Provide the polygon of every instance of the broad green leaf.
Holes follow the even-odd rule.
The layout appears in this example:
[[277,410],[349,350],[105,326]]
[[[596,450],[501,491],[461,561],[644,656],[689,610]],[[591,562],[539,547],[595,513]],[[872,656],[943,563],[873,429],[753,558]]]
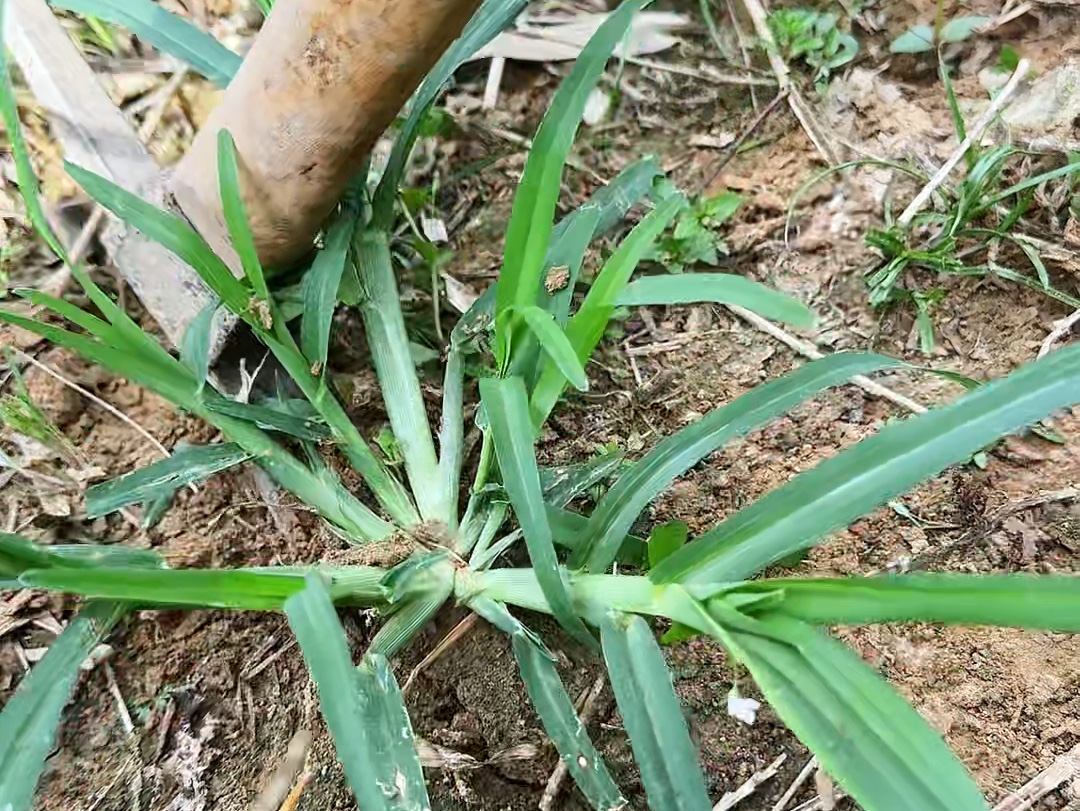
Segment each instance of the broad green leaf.
[[1075,633],[1080,632],[1080,578],[1072,576],[919,574],[838,579],[774,579],[749,582],[724,593],[725,598],[775,593],[781,598],[765,607],[766,615],[783,614],[810,623],[824,625],[848,625],[914,621],[950,624],[1032,628]]
[[922,53],[931,51],[934,46],[934,31],[931,25],[917,25],[912,28],[892,41],[889,49],[891,53]]
[[239,315],[244,314],[248,301],[248,294],[241,282],[234,277],[228,268],[196,232],[179,218],[150,204],[106,179],[65,161],[66,171],[92,198],[121,219],[176,255],[193,268],[210,288],[218,295],[229,310]]
[[341,281],[348,260],[349,250],[360,215],[353,205],[343,205],[328,226],[324,246],[318,253],[302,283],[303,313],[301,324],[301,348],[306,359],[321,373],[325,370],[328,354],[329,336]]
[[603,651],[615,697],[639,767],[649,806],[654,811],[705,811],[711,807],[695,746],[692,741],[663,656],[647,623],[641,617],[611,612],[606,615],[601,626]]
[[655,582],[687,581],[704,582],[743,580],[772,562],[810,546],[827,533],[863,515],[951,465],[962,462],[998,438],[1032,424],[1080,400],[1080,346],[1070,346],[1025,365],[1003,379],[987,383],[950,404],[884,428],[875,435],[829,459],[751,504],[670,557],[649,574]]
[[222,414],[249,422],[262,429],[283,433],[301,439],[311,441],[320,441],[330,438],[331,432],[321,417],[300,417],[272,407],[238,402],[222,398],[211,400],[205,404],[210,412]]
[[[838,353],[806,364],[785,376],[757,387],[727,405],[719,407],[701,419],[660,442],[618,479],[600,500],[590,519],[590,542],[574,556],[573,562],[598,573],[609,567],[618,546],[639,515],[650,502],[666,490],[674,480],[726,443],[757,429],[829,387],[843,383],[853,376],[901,366],[901,362],[874,354]],[[678,554],[685,555],[688,547]]]
[[[589,521],[585,516],[557,507],[551,503],[547,503],[546,510],[555,543],[573,552],[583,545],[588,531]],[[621,564],[633,566],[644,566],[647,562],[647,544],[645,540],[633,535],[627,535],[623,540],[616,560]]]
[[74,691],[83,662],[125,612],[125,607],[114,603],[93,602],[86,605],[50,646],[45,656],[22,681],[0,713],[0,807],[12,811],[28,811],[32,806],[35,787],[53,747],[64,709]]
[[536,635],[516,618],[500,603],[481,597],[469,605],[484,618],[511,636],[513,649],[528,695],[549,737],[555,745],[561,760],[592,807],[601,811],[623,808],[626,804],[577,714],[556,667],[554,658]]
[[[774,617],[766,621],[738,621],[743,630],[724,629],[717,634],[728,648],[748,667],[768,701],[786,723],[817,756],[823,768],[867,811],[986,811],[986,805],[979,790],[937,732],[894,689],[843,645],[809,626],[786,617]],[[724,618],[715,616],[723,626]]]
[[812,311],[796,299],[739,275],[718,273],[694,273],[688,274],[640,277],[629,284],[618,297],[618,305],[625,306],[669,305],[703,302],[738,305],[769,319],[786,322],[799,327],[813,327],[815,320]]
[[689,526],[683,521],[670,521],[654,528],[649,537],[647,545],[649,567],[653,568],[670,555],[686,544],[689,532]]
[[556,556],[534,452],[533,437],[525,388],[520,378],[483,378],[480,382],[481,399],[487,413],[504,486],[509,496],[516,517],[523,530],[531,561],[544,595],[550,604],[553,616],[575,638],[591,647],[596,647],[595,640],[574,612],[563,573]]
[[580,391],[588,391],[588,383],[584,368],[563,331],[549,312],[536,305],[516,307],[513,312],[521,318],[536,338],[541,348],[567,380]]
[[187,21],[150,0],[48,0],[52,6],[97,18],[126,27],[143,41],[164,53],[175,57],[187,63],[195,70],[221,87],[225,87],[236,73],[242,60],[239,56]]
[[408,115],[395,140],[387,164],[375,193],[373,207],[374,225],[382,230],[390,229],[394,223],[395,211],[394,204],[403,175],[422,123],[429,110],[455,71],[470,57],[489,42],[513,21],[526,6],[528,0],[484,0],[464,29],[460,37],[447,49],[416,91],[411,102]]
[[644,6],[646,0],[627,0],[606,18],[576,60],[570,73],[557,91],[533,141],[522,178],[515,194],[512,213],[506,236],[503,267],[500,273],[495,312],[497,324],[501,313],[513,305],[526,306],[536,303],[543,265],[553,229],[553,219],[559,195],[563,168],[576,134],[588,97],[616,46],[629,28],[634,13]]
[[540,474],[546,503],[561,508],[596,485],[606,480],[625,464],[625,456],[620,449],[604,452],[583,463],[563,466],[540,468]]
[[248,460],[251,454],[239,446],[231,443],[220,443],[215,445],[192,446],[180,449],[167,458],[106,482],[89,487],[86,492],[86,510],[89,517],[104,515],[128,505],[152,500],[167,492],[173,492],[180,487],[203,480],[211,475]]
[[372,655],[354,669],[348,643],[325,585],[315,576],[309,576],[306,588],[289,599],[285,605],[285,612],[319,692],[321,709],[334,740],[336,752],[360,807],[368,811],[425,811],[429,806],[411,727],[401,696],[385,658]]
[[989,16],[977,15],[962,15],[949,20],[941,29],[941,40],[946,43],[960,42],[969,38],[976,30],[991,20]]
[[179,353],[181,361],[194,376],[200,390],[204,387],[209,372],[212,331],[214,317],[221,303],[215,299],[202,309],[186,328],[182,337]]
[[[586,363],[602,337],[617,304],[618,297],[628,282],[638,263],[680,208],[686,204],[682,195],[675,194],[668,197],[631,231],[604,265],[591,287],[579,310],[570,319],[566,328],[566,334],[581,363]],[[565,387],[565,378],[555,365],[548,363],[532,393],[532,410],[534,426],[543,425]]]
[[219,190],[224,218],[233,247],[239,256],[244,273],[256,296],[265,302],[270,302],[270,295],[263,269],[257,254],[241,190],[238,157],[234,139],[228,130],[222,129],[218,132],[217,145],[217,161]]

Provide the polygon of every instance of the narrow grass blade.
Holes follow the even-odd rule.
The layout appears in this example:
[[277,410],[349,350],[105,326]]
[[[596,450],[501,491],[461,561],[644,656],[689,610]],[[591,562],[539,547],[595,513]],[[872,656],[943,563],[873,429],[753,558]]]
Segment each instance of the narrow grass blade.
[[376,654],[389,658],[395,655],[400,649],[411,641],[416,634],[426,626],[444,605],[452,592],[454,580],[452,570],[448,575],[437,580],[421,593],[406,600],[403,606],[384,623],[368,646],[367,655]]
[[[548,502],[546,510],[555,543],[573,552],[581,547],[586,539],[589,526],[589,519],[571,511],[559,508]],[[616,559],[618,563],[633,566],[644,566],[647,562],[647,545],[645,540],[635,535],[627,535],[623,540]]]
[[[681,195],[672,195],[666,199],[632,230],[602,268],[580,308],[567,323],[566,333],[582,364],[586,363],[599,342],[616,307],[618,298],[644,254],[664,230],[671,219],[686,202]],[[554,364],[548,364],[541,374],[532,394],[532,410],[534,426],[542,425],[561,395],[565,384],[565,378]]]
[[901,362],[873,354],[839,353],[806,364],[786,376],[757,387],[729,404],[716,409],[701,419],[660,442],[620,477],[600,500],[590,519],[589,541],[571,560],[596,573],[606,570],[625,536],[642,510],[677,478],[726,443],[761,427],[777,417],[828,388],[845,382],[853,376],[901,366]]
[[239,446],[231,443],[221,443],[216,445],[194,446],[181,449],[169,457],[130,473],[91,487],[86,491],[86,507],[89,518],[107,514],[128,505],[152,500],[167,492],[173,492],[180,487],[199,481],[251,458],[249,453]]
[[214,300],[200,311],[196,317],[186,328],[183,335],[179,352],[181,361],[194,376],[200,392],[205,385],[210,366],[210,352],[213,320],[221,302]]
[[487,598],[480,598],[469,605],[481,616],[511,636],[514,654],[530,699],[549,737],[555,745],[561,759],[590,805],[599,811],[614,811],[626,804],[577,714],[556,667],[554,658],[535,634],[518,620],[501,604]]
[[31,808],[35,787],[53,747],[64,709],[74,691],[83,662],[125,612],[125,606],[103,602],[93,602],[86,605],[50,646],[45,656],[23,680],[0,714],[0,807],[12,811],[27,811]]
[[303,312],[300,331],[302,352],[314,369],[324,370],[327,363],[329,336],[340,285],[359,218],[359,212],[351,205],[344,205],[331,221],[327,230],[324,247],[320,250],[304,278],[302,286]]
[[1005,378],[988,383],[948,405],[890,426],[813,468],[739,512],[664,561],[650,576],[656,582],[684,581],[707,582],[743,580],[774,561],[813,545],[820,537],[866,513],[950,465],[961,462],[1000,437],[1034,423],[1060,409],[1080,401],[1080,346],[1071,346],[1027,364]]
[[798,327],[814,327],[815,319],[812,311],[796,299],[739,275],[718,273],[694,273],[681,275],[643,276],[630,283],[619,296],[617,301],[620,306],[672,305],[705,302],[739,305],[769,319],[786,322]]
[[464,389],[465,367],[464,351],[452,341],[448,351],[444,373],[441,415],[439,433],[438,467],[445,500],[447,504],[448,526],[450,530],[457,530],[459,513],[460,486],[463,468],[464,442]]
[[[562,220],[568,224],[557,237],[553,234],[545,263],[552,284],[544,283],[544,287],[549,295],[542,298],[547,311],[553,315],[556,323],[561,327],[565,326],[587,248],[596,234],[601,217],[600,207],[589,202]],[[565,277],[556,279],[551,276],[561,268],[565,273]]]
[[121,219],[175,254],[194,269],[208,286],[218,295],[229,310],[239,315],[245,312],[249,296],[242,283],[234,277],[228,268],[197,233],[177,217],[159,209],[102,177],[69,163],[65,163],[66,171],[92,198]]
[[516,311],[536,338],[541,348],[567,380],[579,391],[588,391],[588,383],[584,369],[568,339],[550,313],[536,305],[521,306]]
[[535,304],[545,256],[552,233],[554,213],[559,195],[563,168],[581,120],[586,101],[616,46],[629,28],[633,14],[643,7],[645,0],[629,0],[620,5],[602,24],[578,57],[571,72],[560,86],[536,134],[514,199],[512,215],[507,231],[504,256],[496,302],[496,323],[503,312],[513,305],[525,306]]
[[[939,75],[946,92],[946,96],[956,135],[958,144],[962,144],[967,138],[966,124],[952,83],[949,66],[945,60],[939,60]],[[968,151],[965,155],[966,164],[970,170],[978,158],[978,149],[976,148]]]
[[893,688],[843,645],[799,621],[777,617],[765,622],[754,622],[744,631],[727,631],[720,638],[749,669],[772,707],[815,754],[828,773],[867,811],[986,811],[987,807],[978,788],[939,735]]
[[238,255],[246,278],[258,298],[266,302],[271,300],[264,272],[257,254],[240,187],[238,156],[234,139],[225,128],[218,132],[217,161],[219,188],[223,214],[232,244]]
[[995,206],[1007,200],[1012,196],[1036,187],[1048,181],[1075,174],[1080,173],[1080,163],[1069,163],[1064,166],[1040,174],[1034,177],[1027,178],[983,200],[978,207],[968,219],[973,220]]
[[111,545],[81,544],[62,544],[41,546],[16,533],[0,532],[0,580],[12,582],[27,570],[59,567],[78,568],[92,568],[98,566],[128,566],[160,568],[165,565],[158,555],[150,550],[131,549],[118,544]]
[[725,598],[776,593],[782,598],[768,606],[766,613],[787,615],[812,624],[843,625],[914,621],[961,625],[987,625],[1041,629],[1074,633],[1080,632],[1080,578],[1069,576],[927,574],[843,579],[775,579],[751,582],[725,592]]
[[414,95],[406,118],[393,145],[387,164],[374,195],[374,226],[384,230],[393,227],[395,198],[424,117],[453,74],[466,60],[508,26],[526,6],[528,0],[484,0],[464,29],[461,35],[446,51],[429,73]]
[[26,300],[34,306],[48,309],[70,322],[82,328],[95,337],[107,342],[115,335],[115,327],[70,302],[33,289],[18,289],[11,292],[17,296]]
[[563,507],[598,484],[605,481],[626,463],[624,454],[620,449],[602,453],[590,460],[579,464],[555,467],[540,468],[540,472],[545,501],[549,504],[558,507]]
[[301,417],[267,406],[255,405],[215,398],[205,405],[210,412],[222,414],[249,422],[262,429],[286,434],[307,441],[322,441],[330,438],[331,433],[321,417]]
[[25,586],[148,605],[184,606],[194,608],[220,608],[254,610],[279,610],[287,598],[304,588],[303,574],[270,569],[259,571],[238,569],[232,570],[170,570],[120,567],[58,568],[30,570],[22,574],[19,581]]
[[408,717],[401,696],[385,658],[375,655],[354,669],[347,641],[327,589],[316,576],[310,576],[305,589],[286,601],[285,612],[319,692],[321,709],[334,740],[336,751],[360,807],[368,811],[421,811],[430,807]]
[[236,73],[242,58],[182,18],[170,12],[151,0],[48,0],[53,7],[95,17],[127,28],[143,41],[164,53],[184,61],[196,71],[221,87],[225,87]]
[[696,750],[691,738],[663,656],[646,621],[635,615],[608,613],[601,625],[603,651],[616,699],[641,775],[650,808],[654,811],[704,811],[711,808]]
[[520,378],[485,378],[480,381],[481,400],[487,412],[504,486],[509,496],[515,515],[523,530],[531,561],[543,592],[552,608],[552,614],[564,629],[580,641],[595,649],[595,640],[574,612],[565,580],[555,552],[551,528],[548,522],[533,445],[533,435],[524,385]]

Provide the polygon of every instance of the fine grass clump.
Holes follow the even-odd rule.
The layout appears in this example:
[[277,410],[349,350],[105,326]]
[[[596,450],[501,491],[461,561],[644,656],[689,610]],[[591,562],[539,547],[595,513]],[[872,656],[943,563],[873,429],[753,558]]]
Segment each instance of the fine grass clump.
[[[442,417],[437,429],[428,423],[388,248],[395,203],[415,128],[453,64],[498,26],[496,0],[489,0],[411,107],[388,170],[373,190],[359,183],[328,225],[324,247],[309,273],[299,341],[286,326],[253,249],[237,184],[232,139],[221,134],[219,178],[228,224],[245,273],[239,280],[187,225],[84,170],[70,167],[73,176],[102,204],[185,259],[230,312],[247,323],[291,377],[303,400],[281,396],[250,405],[231,401],[207,385],[209,315],[192,326],[177,358],[144,332],[77,265],[71,268],[96,312],[29,290],[20,295],[71,324],[64,328],[4,309],[1,317],[137,382],[219,428],[225,442],[187,451],[90,491],[87,510],[101,513],[154,499],[228,465],[253,462],[318,513],[348,545],[365,546],[411,538],[413,553],[393,568],[330,565],[176,570],[148,551],[90,544],[41,546],[13,534],[0,535],[0,576],[5,587],[46,589],[87,596],[86,604],[0,714],[0,807],[26,810],[85,655],[126,613],[160,607],[283,611],[297,637],[349,782],[363,811],[429,808],[424,776],[391,659],[451,599],[508,634],[531,703],[585,799],[599,810],[628,804],[578,719],[547,645],[514,614],[517,607],[546,613],[605,662],[651,809],[706,811],[712,802],[652,624],[658,617],[672,622],[671,638],[702,634],[718,639],[753,675],[770,703],[850,795],[867,811],[979,811],[987,807],[974,783],[939,736],[874,670],[822,629],[830,625],[916,620],[1080,631],[1080,581],[1068,577],[920,575],[842,579],[754,579],[756,575],[989,443],[1080,400],[1080,347],[1059,351],[934,411],[891,426],[801,475],[692,540],[684,532],[656,531],[647,545],[630,533],[640,514],[679,477],[718,449],[851,376],[904,366],[878,354],[839,354],[812,362],[712,411],[624,467],[616,453],[573,468],[548,472],[537,465],[533,442],[568,386],[588,388],[587,364],[618,307],[698,301],[730,302],[805,326],[813,320],[802,304],[738,276],[699,274],[632,279],[637,265],[687,203],[648,162],[636,164],[556,225],[553,220],[563,170],[586,99],[643,0],[624,2],[599,29],[558,91],[536,135],[514,203],[499,280],[454,327],[445,350]],[[327,374],[330,313],[342,275],[355,275],[363,320],[404,477],[395,476],[347,417]],[[599,267],[583,297],[575,296],[586,247],[644,197],[652,208]],[[353,605],[378,609],[385,621],[356,665],[336,611]],[[466,469],[463,447],[466,369],[480,367],[479,463]],[[375,498],[369,504],[347,489],[323,460],[324,451],[344,454]],[[37,223],[44,228],[25,150],[16,137],[21,187]],[[565,505],[615,474],[589,514],[572,513]],[[530,566],[507,567],[504,556],[523,539]],[[7,83],[0,92],[8,130],[19,129]],[[545,284],[552,268],[566,273],[566,284],[554,290]]]

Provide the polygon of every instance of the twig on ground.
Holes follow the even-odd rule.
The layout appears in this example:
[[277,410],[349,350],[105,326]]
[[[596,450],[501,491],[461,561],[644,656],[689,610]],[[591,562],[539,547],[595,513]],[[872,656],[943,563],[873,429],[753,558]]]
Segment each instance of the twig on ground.
[[470,614],[450,631],[420,663],[411,671],[402,688],[402,693],[407,694],[416,677],[425,669],[435,662],[465,636],[476,624],[479,618],[478,614]]
[[[550,811],[568,772],[568,768],[561,758],[548,780],[538,805],[539,811]],[[606,682],[605,677],[602,673],[596,679],[585,697],[579,715],[580,723],[584,728],[589,724],[598,707],[598,703]]]
[[1048,354],[1052,349],[1055,343],[1068,335],[1072,330],[1074,326],[1080,323],[1080,309],[1077,309],[1070,315],[1062,319],[1055,321],[1052,330],[1042,344],[1037,354],[1037,358],[1041,358]]
[[733,792],[726,792],[713,807],[712,811],[728,811],[744,799],[754,793],[761,784],[774,777],[787,758],[787,754],[781,754],[765,768],[755,773]]
[[506,61],[505,57],[495,56],[491,61],[483,95],[482,106],[485,109],[493,109],[497,106],[501,83]]
[[[752,47],[740,21],[734,5],[733,0],[725,0],[726,5],[741,55],[744,67],[748,70],[752,67],[752,60],[751,55]],[[758,110],[758,102],[753,84],[750,88],[753,109]]]
[[785,811],[788,805],[795,795],[814,771],[817,765],[816,756],[812,756],[805,765],[788,788],[772,807],[771,811]]
[[625,61],[630,64],[654,70],[692,77],[718,84],[726,84],[748,86],[775,86],[777,83],[775,79],[757,76],[726,73],[712,69],[697,69],[683,65],[661,62],[635,57],[626,57]]
[[734,157],[750,135],[758,129],[782,101],[788,97],[790,89],[781,89],[765,108],[759,112],[751,122],[732,143],[725,147],[724,154],[719,161],[711,176],[699,189],[699,194],[712,186],[719,177],[726,166]]
[[[738,305],[726,304],[725,306],[733,313],[805,357],[815,360],[825,356],[816,346],[792,335],[774,323]],[[913,413],[920,414],[928,410],[925,406],[906,396],[893,391],[885,386],[862,375],[856,375],[849,380],[870,395],[884,399]]]
[[299,786],[303,779],[296,779],[301,772],[308,757],[312,741],[312,733],[307,728],[300,728],[292,737],[287,746],[286,751],[263,789],[251,804],[250,811],[276,811],[284,806],[291,794],[290,787],[295,791],[294,783]]
[[117,710],[126,733],[129,736],[134,733],[134,725],[129,711],[117,684],[113,670],[111,666],[108,662],[104,662],[102,665],[109,691],[117,705]]
[[1053,763],[1017,791],[1005,798],[994,807],[993,811],[1028,811],[1040,799],[1080,773],[1080,743],[1058,757]]
[[1009,80],[976,123],[968,131],[967,135],[947,161],[934,175],[898,218],[897,223],[901,226],[907,226],[930,199],[935,190],[941,185],[971,147],[979,141],[985,131],[1016,90],[1030,69],[1030,61],[1021,59]]

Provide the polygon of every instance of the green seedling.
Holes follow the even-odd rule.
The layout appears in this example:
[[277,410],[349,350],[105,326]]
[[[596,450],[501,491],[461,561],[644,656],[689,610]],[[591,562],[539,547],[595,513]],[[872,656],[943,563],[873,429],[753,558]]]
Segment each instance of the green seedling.
[[[506,633],[531,702],[567,769],[591,807],[608,811],[629,804],[577,716],[548,646],[514,614],[518,608],[552,615],[563,630],[604,659],[650,807],[658,811],[705,811],[713,806],[672,680],[647,618],[669,618],[680,635],[710,635],[747,667],[772,707],[818,756],[821,765],[866,811],[986,811],[979,790],[938,734],[867,664],[821,629],[825,626],[916,620],[1080,631],[1080,581],[1073,577],[929,575],[861,578],[755,579],[766,567],[789,558],[988,444],[1080,400],[1080,346],[1063,349],[932,411],[892,425],[791,480],[695,538],[678,522],[654,528],[647,543],[630,532],[650,503],[714,451],[851,377],[905,366],[881,355],[846,353],[818,359],[718,407],[626,465],[617,453],[553,471],[538,467],[533,442],[569,385],[588,385],[585,368],[616,308],[693,301],[727,301],[803,324],[813,319],[802,304],[740,277],[706,273],[633,279],[638,264],[686,204],[678,193],[654,194],[655,165],[636,163],[557,225],[553,223],[563,169],[587,98],[644,0],[622,3],[600,27],[559,89],[537,134],[515,197],[499,280],[453,328],[445,351],[442,417],[436,433],[428,418],[402,315],[388,241],[413,126],[399,132],[390,167],[374,191],[359,190],[360,215],[346,247],[343,272],[357,275],[360,308],[401,465],[392,472],[347,418],[326,369],[327,312],[304,309],[298,345],[265,287],[231,171],[232,139],[221,136],[220,190],[245,275],[238,280],[188,226],[83,170],[70,171],[94,199],[185,258],[228,310],[249,324],[288,373],[308,403],[233,404],[205,384],[205,338],[197,330],[178,360],[137,327],[77,264],[70,269],[96,308],[93,313],[28,290],[19,293],[71,324],[62,328],[0,309],[0,317],[131,379],[217,427],[226,441],[149,467],[87,493],[102,508],[149,498],[234,463],[253,462],[319,514],[346,544],[372,547],[392,535],[413,542],[410,556],[389,569],[314,561],[305,566],[173,570],[145,550],[91,544],[39,546],[17,535],[0,534],[0,579],[5,587],[47,589],[91,598],[0,713],[0,808],[27,810],[83,659],[124,613],[161,607],[284,611],[318,689],[321,708],[349,782],[363,811],[404,811],[431,807],[410,723],[391,663],[395,655],[451,600]],[[655,196],[654,205],[596,271],[584,296],[576,295],[583,255],[596,236],[619,221],[634,202]],[[417,96],[429,105],[455,62],[507,22],[501,0],[486,0],[432,89]],[[372,606],[388,617],[356,663],[337,615],[336,606]],[[476,467],[464,467],[465,367],[471,363],[489,369],[479,382],[481,450]],[[14,141],[21,188],[38,227],[46,230],[4,69],[0,108]],[[346,489],[321,453],[342,453],[375,497],[369,505]],[[579,514],[566,506],[608,479],[593,509]],[[504,554],[523,541],[530,565],[506,567]],[[553,290],[545,282],[554,268],[565,269],[566,285]],[[335,256],[323,282],[332,291],[340,256]],[[324,290],[310,301],[333,301]]]
[[677,215],[673,227],[659,239],[654,247],[647,253],[646,258],[659,263],[673,273],[681,273],[689,266],[700,264],[715,266],[719,263],[720,257],[728,254],[728,247],[719,234],[720,228],[732,219],[742,201],[742,196],[732,192],[724,192],[712,197],[699,199],[685,208]]
[[784,57],[789,61],[801,60],[814,71],[813,78],[816,89],[823,93],[831,76],[837,69],[851,62],[858,53],[858,42],[852,35],[839,29],[837,15],[804,8],[778,9],[770,14],[768,20],[769,28]]

